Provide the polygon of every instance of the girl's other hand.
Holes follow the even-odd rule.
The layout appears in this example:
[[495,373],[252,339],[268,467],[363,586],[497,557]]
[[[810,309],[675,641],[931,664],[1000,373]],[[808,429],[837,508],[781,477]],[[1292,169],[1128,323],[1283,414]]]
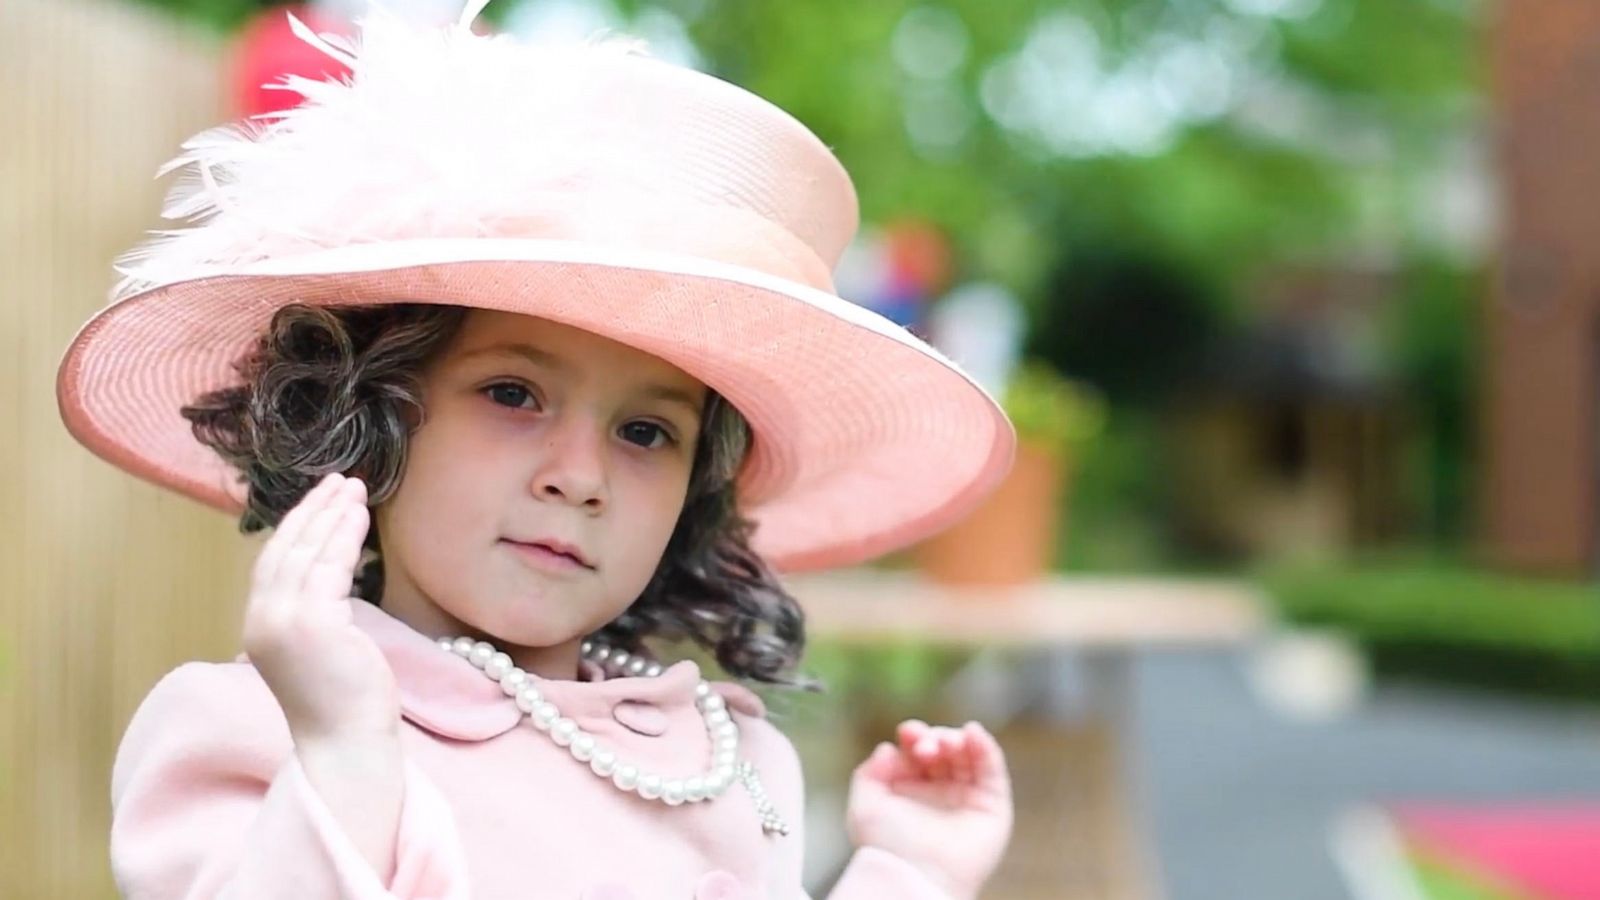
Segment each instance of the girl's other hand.
[[394,676],[377,645],[354,624],[349,596],[369,522],[366,487],[361,480],[331,473],[284,516],[256,561],[243,630],[243,647],[283,709],[296,744],[303,747],[348,739],[363,740],[398,735],[400,710]]
[[960,728],[934,727],[913,719],[898,726],[898,745],[884,742],[853,772],[846,822],[852,840],[858,847],[875,846],[919,866],[956,898],[976,898],[1005,851],[1013,824],[1013,803],[1008,770],[999,744],[979,723],[971,722]]

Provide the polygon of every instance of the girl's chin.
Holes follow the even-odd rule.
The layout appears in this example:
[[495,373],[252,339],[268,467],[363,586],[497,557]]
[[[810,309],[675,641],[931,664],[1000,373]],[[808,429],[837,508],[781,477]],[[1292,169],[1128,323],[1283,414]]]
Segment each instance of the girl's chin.
[[547,611],[541,611],[537,605],[530,604],[530,608],[519,610],[495,609],[455,616],[464,623],[485,635],[489,641],[507,652],[515,648],[549,648],[576,640],[583,636],[564,623],[551,621]]

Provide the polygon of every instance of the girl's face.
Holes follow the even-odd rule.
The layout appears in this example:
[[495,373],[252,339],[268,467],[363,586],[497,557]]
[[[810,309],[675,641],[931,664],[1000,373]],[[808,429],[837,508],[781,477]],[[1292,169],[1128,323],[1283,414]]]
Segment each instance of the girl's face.
[[658,358],[582,330],[522,315],[473,309],[452,341],[423,373],[424,423],[411,435],[408,464],[397,492],[375,511],[386,574],[383,607],[420,630],[441,632],[460,625],[524,648],[551,648],[573,642],[615,619],[640,595],[655,571],[683,507],[707,392],[700,382]]

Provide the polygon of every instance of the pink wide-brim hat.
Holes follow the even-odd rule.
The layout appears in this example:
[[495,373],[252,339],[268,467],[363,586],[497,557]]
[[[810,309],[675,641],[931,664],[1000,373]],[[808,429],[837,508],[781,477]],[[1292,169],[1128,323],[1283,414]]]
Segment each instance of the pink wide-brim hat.
[[241,511],[246,489],[237,472],[196,439],[178,410],[207,391],[237,383],[236,363],[285,304],[349,305],[425,302],[516,312],[585,329],[666,360],[721,394],[749,420],[755,441],[738,480],[741,507],[757,524],[754,547],[779,569],[802,570],[855,563],[912,543],[964,517],[1010,467],[1016,437],[994,399],[952,363],[906,330],[835,295],[830,274],[859,224],[855,192],[841,164],[815,135],[781,109],[723,80],[641,55],[636,44],[615,40],[554,47],[474,34],[468,28],[480,1],[452,28],[420,28],[377,13],[363,21],[357,39],[298,32],[352,69],[345,82],[288,81],[306,102],[254,128],[220,128],[196,136],[164,171],[183,170],[164,213],[196,224],[160,234],[119,261],[125,280],[70,344],[58,372],[58,401],[66,427],[87,448],[124,470],[222,509]]

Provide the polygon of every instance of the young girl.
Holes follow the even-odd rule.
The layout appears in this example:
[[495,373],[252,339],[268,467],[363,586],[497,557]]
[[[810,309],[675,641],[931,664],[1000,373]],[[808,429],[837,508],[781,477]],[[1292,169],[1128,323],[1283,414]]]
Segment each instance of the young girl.
[[[828,275],[857,226],[855,194],[843,169],[816,137],[780,110],[722,80],[650,59],[625,42],[537,48],[473,34],[474,1],[453,28],[425,29],[375,14],[358,40],[299,33],[352,71],[345,82],[290,82],[307,102],[254,130],[221,129],[190,140],[166,214],[196,221],[125,258],[126,282],[67,350],[57,387],[64,421],[85,446],[139,476],[240,515],[244,532],[273,528],[253,568],[239,661],[182,665],[153,688],[129,726],[113,769],[112,869],[125,896],[140,898],[800,898],[803,797],[797,755],[746,687],[703,681],[694,661],[657,662],[660,649],[692,640],[737,680],[798,687],[804,617],[771,571],[856,563],[929,534],[965,513],[1007,470],[1014,435],[993,401],[955,367],[901,329],[834,296]],[[832,897],[976,898],[1010,836],[1012,799],[1000,748],[979,724],[940,728],[909,720],[854,772],[845,824],[857,849]]]

